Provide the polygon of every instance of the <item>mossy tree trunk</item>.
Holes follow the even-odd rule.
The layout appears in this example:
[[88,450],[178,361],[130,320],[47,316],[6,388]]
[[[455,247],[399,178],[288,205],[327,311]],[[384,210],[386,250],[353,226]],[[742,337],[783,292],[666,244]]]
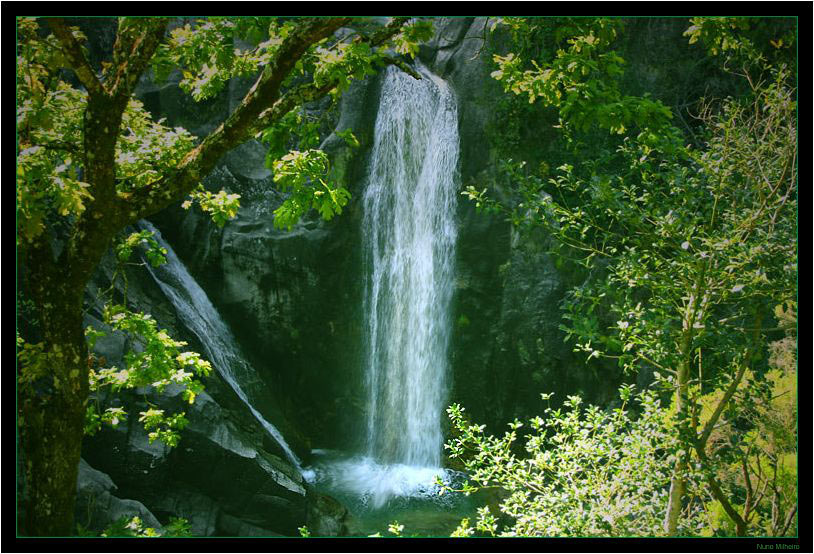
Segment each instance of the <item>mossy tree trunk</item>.
[[[87,349],[82,331],[81,304],[74,299],[62,299],[41,312],[45,329],[44,337],[52,374],[50,382],[43,385],[41,389],[24,396],[19,407],[21,442],[24,454],[24,468],[26,509],[23,533],[43,536],[68,536],[73,529],[73,519],[78,463],[79,462],[88,389]],[[55,290],[58,295],[65,292],[60,287]]]

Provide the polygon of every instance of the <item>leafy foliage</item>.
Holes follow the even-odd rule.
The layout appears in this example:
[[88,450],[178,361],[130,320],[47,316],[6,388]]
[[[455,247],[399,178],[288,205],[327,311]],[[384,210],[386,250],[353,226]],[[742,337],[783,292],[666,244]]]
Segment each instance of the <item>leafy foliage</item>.
[[350,194],[344,187],[331,184],[325,180],[328,174],[329,162],[326,154],[319,150],[308,150],[304,152],[292,151],[274,163],[274,181],[279,184],[282,190],[291,193],[279,208],[274,211],[274,226],[280,228],[286,227],[290,229],[311,208],[316,209],[325,220],[329,220],[335,215],[340,214],[350,198]]
[[[63,453],[41,439],[54,431],[67,439],[80,437],[84,421],[75,415],[85,411],[86,346],[82,338],[79,310],[88,280],[111,242],[126,226],[184,199],[187,194],[220,225],[237,214],[238,195],[195,189],[225,153],[256,135],[259,130],[282,122],[290,127],[298,125],[297,118],[284,119],[289,112],[305,114],[304,105],[325,97],[385,63],[404,64],[386,51],[406,25],[406,43],[424,35],[405,18],[395,18],[383,26],[374,20],[359,20],[359,28],[334,39],[334,33],[352,21],[348,18],[215,17],[198,20],[166,32],[170,18],[120,18],[112,51],[88,53],[84,35],[60,17],[17,19],[17,242],[27,277],[24,303],[31,301],[37,326],[24,332],[30,343],[21,345],[19,423],[26,460],[26,482],[42,485],[30,487],[26,513],[26,534],[55,536],[72,529],[70,466],[78,462],[78,450]],[[124,299],[111,303],[106,316],[114,331],[130,335],[137,350],[129,353],[122,369],[91,363],[95,402],[85,418],[90,432],[103,424],[120,425],[126,416],[120,406],[100,406],[100,388],[182,385],[189,401],[200,391],[197,376],[206,372],[203,362],[186,355],[147,315],[128,311],[125,275]],[[179,70],[182,88],[196,101],[214,98],[231,78],[255,76],[255,84],[226,120],[200,141],[180,127],[170,128],[152,116],[133,98],[136,85],[151,66],[158,81]],[[292,200],[284,206],[280,222],[289,228],[311,207],[327,218],[337,214],[348,201],[348,190],[325,182],[324,158],[310,152],[315,144],[304,149],[308,173],[304,180],[288,175],[297,165],[296,155],[281,161],[282,186],[292,191]],[[140,415],[152,438],[175,444],[184,414],[167,415],[152,406]],[[136,245],[152,245],[146,234],[127,237],[115,251],[122,266]],[[52,401],[54,390],[68,386],[77,393],[60,404]],[[149,263],[162,262],[161,249],[150,248]],[[53,503],[63,507],[54,514]]]
[[[18,244],[24,240],[30,242],[44,232],[46,218],[57,216],[68,217],[81,215],[92,196],[88,190],[89,184],[81,179],[82,164],[78,146],[82,141],[82,111],[86,102],[85,94],[63,83],[57,84],[54,90],[40,91],[45,86],[33,76],[28,79],[33,85],[17,103],[18,150],[16,175],[17,195]],[[31,53],[34,59],[24,70],[36,73],[36,63],[38,51]],[[20,58],[18,58],[18,74],[20,70]]]
[[432,22],[427,20],[415,20],[412,24],[405,26],[402,31],[395,37],[394,42],[396,52],[403,55],[409,55],[412,59],[417,55],[420,43],[427,41],[432,37],[434,30]]
[[[715,466],[716,476],[733,495],[735,505],[753,534],[769,536],[797,535],[796,515],[797,501],[797,367],[796,352],[796,326],[787,329],[787,337],[769,344],[773,351],[785,350],[781,356],[770,359],[768,372],[761,377],[748,370],[738,385],[733,401],[727,407],[709,438],[709,450],[719,462]],[[710,525],[708,533],[735,534],[735,527],[718,500],[712,500],[708,506]],[[721,389],[701,396],[699,421],[702,425],[711,418],[722,394]],[[795,321],[793,311],[777,308],[790,321]]]
[[[87,93],[60,79],[59,68],[70,66],[53,34],[40,39],[38,22],[31,17],[18,20],[18,29],[22,40],[17,61],[17,117],[18,139],[17,178],[18,241],[31,242],[45,230],[45,223],[56,215],[71,219],[82,215],[88,202],[93,200],[89,184],[82,179],[87,170],[83,151],[84,133],[83,115],[87,107]],[[155,122],[139,100],[130,99],[122,115],[121,131],[116,142],[115,161],[116,190],[125,198],[133,191],[157,182],[175,168],[195,145],[195,138],[182,127],[171,129],[163,125],[163,119]],[[71,33],[79,40],[85,40],[84,35],[73,27]]]
[[159,180],[178,165],[195,145],[195,137],[181,127],[169,128],[163,125],[164,118],[154,122],[140,101],[132,98],[123,114],[122,131],[118,137],[116,152],[116,167],[117,189],[125,193],[130,190],[146,186]]
[[[194,25],[186,24],[171,31],[169,42],[161,46],[153,59],[153,69],[158,80],[165,80],[172,69],[180,66],[183,76],[179,86],[197,101],[212,98],[221,91],[230,78],[253,75],[270,60],[283,41],[296,26],[294,22],[279,23],[268,17],[233,18],[221,17],[213,17],[198,21]],[[249,48],[236,48],[236,39],[254,42],[256,46]],[[265,33],[269,37],[265,40],[261,40]]]
[[240,194],[229,194],[224,190],[214,193],[204,189],[201,184],[197,189],[190,193],[190,199],[181,204],[184,209],[189,209],[194,202],[197,202],[201,210],[210,214],[213,221],[218,227],[223,227],[227,221],[236,217],[240,204],[239,202]]
[[[500,505],[501,512],[511,518],[512,524],[502,527],[487,507],[480,508],[474,528],[465,520],[452,536],[468,536],[477,532],[505,536],[659,536],[675,454],[681,447],[677,434],[655,392],[645,391],[634,396],[632,387],[626,386],[620,389],[621,407],[605,411],[596,406],[582,407],[581,397],[569,396],[561,409],[546,408],[542,416],[530,420],[521,457],[516,444],[523,424],[516,420],[502,437],[486,435],[484,427],[467,422],[463,408],[455,404],[447,410],[457,435],[447,446],[451,458],[461,460],[470,474],[470,481],[462,488],[467,494],[484,487],[499,487],[507,491],[507,497]],[[701,525],[699,503],[693,503],[684,511],[681,534],[695,534]]]
[[[740,536],[759,525],[777,535],[791,524],[775,515],[768,526],[755,514],[762,509],[749,479],[769,487],[765,470],[744,470],[743,483],[731,478],[733,460],[743,463],[758,452],[748,433],[762,433],[754,414],[770,404],[766,391],[756,405],[757,390],[771,390],[763,323],[775,306],[792,306],[796,295],[797,264],[796,220],[797,146],[795,91],[790,73],[782,63],[771,68],[749,40],[731,31],[749,29],[744,22],[695,20],[686,35],[712,45],[716,52],[738,52],[726,61],[740,60],[751,91],[750,96],[703,103],[698,118],[704,123],[702,148],[687,147],[679,130],[669,125],[669,115],[642,117],[639,133],[623,136],[615,153],[560,166],[552,177],[509,159],[502,167],[516,185],[520,200],[510,207],[487,196],[487,190],[470,186],[463,192],[481,211],[504,213],[516,226],[544,227],[558,240],[553,253],[562,261],[574,262],[590,270],[590,278],[565,298],[562,330],[588,358],[607,358],[634,375],[655,372],[656,381],[674,395],[669,412],[681,446],[673,469],[670,505],[664,524],[674,534],[684,488],[694,480],[691,462],[698,465],[706,482],[704,505],[712,512],[716,504]],[[525,71],[519,58],[511,54],[495,58],[499,69],[493,74],[509,91],[559,107],[563,132],[573,137],[591,121],[622,135],[629,127],[620,113],[601,111],[618,100],[616,81],[623,63],[607,50],[618,29],[598,21],[587,21],[550,62]],[[732,420],[751,421],[726,449],[712,439],[727,413]],[[775,479],[771,481],[776,499],[784,498],[787,518],[793,518],[796,506]],[[514,24],[513,32],[527,32],[529,24]],[[748,381],[752,396],[736,392]],[[769,465],[779,469],[777,455]],[[603,82],[590,87],[591,78]]]
[[661,125],[672,117],[670,110],[659,102],[644,98],[622,95],[617,81],[622,74],[624,61],[614,50],[607,50],[616,38],[622,19],[587,19],[575,25],[572,30],[575,34],[567,39],[567,48],[558,48],[551,61],[540,63],[532,58],[530,62],[534,69],[524,69],[525,61],[516,54],[493,55],[498,69],[491,74],[493,78],[502,81],[507,92],[527,96],[530,104],[541,98],[544,104],[556,107],[559,111],[562,125],[571,125],[585,132],[594,123],[613,133],[622,135],[629,126]]
[[[176,517],[171,518],[168,524],[163,527],[163,531],[159,531],[151,527],[144,527],[144,524],[140,517],[136,516],[130,518],[123,516],[104,529],[101,534],[102,537],[122,537],[145,538],[168,537],[192,537],[189,521],[185,519]],[[83,532],[80,528],[80,535],[85,536],[95,536],[94,532]]]
[[746,65],[752,70],[770,66],[788,65],[794,61],[794,48],[796,44],[796,36],[795,29],[782,19],[773,19],[754,17],[694,17],[690,19],[691,25],[683,34],[689,38],[689,44],[699,43],[705,46],[710,55],[723,57],[727,63],[736,66]]
[[[104,423],[114,427],[127,419],[127,414],[122,407],[108,407],[102,413],[100,404],[103,390],[108,389],[114,393],[124,389],[152,386],[160,393],[169,385],[184,386],[183,397],[190,405],[194,402],[196,395],[203,391],[203,385],[196,377],[209,375],[212,365],[195,352],[181,351],[186,342],[173,340],[165,330],[159,329],[154,319],[149,315],[132,312],[119,305],[107,305],[103,319],[116,331],[128,335],[139,347],[124,354],[125,368],[97,366],[90,371],[90,389],[97,401],[88,405],[85,430],[86,434],[94,434]],[[155,406],[139,413],[139,420],[148,432],[149,442],[158,440],[170,447],[176,446],[180,438],[179,432],[188,424],[183,412],[169,416]],[[86,332],[91,348],[104,333],[89,327]]]
[[151,232],[146,231],[135,232],[130,234],[126,238],[115,245],[116,256],[119,263],[126,263],[130,258],[135,247],[140,246],[145,246],[145,254],[152,266],[157,267],[167,262],[166,261],[167,250],[159,245]]

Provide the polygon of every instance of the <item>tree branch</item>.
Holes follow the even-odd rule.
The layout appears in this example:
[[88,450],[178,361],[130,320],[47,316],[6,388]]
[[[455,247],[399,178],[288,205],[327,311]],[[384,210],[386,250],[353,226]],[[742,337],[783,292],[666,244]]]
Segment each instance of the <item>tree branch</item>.
[[697,440],[702,449],[704,448],[709,437],[714,427],[723,411],[730,400],[735,393],[741,381],[746,369],[746,364],[743,364],[718,403],[713,413],[705,424],[701,434]]
[[[338,82],[334,80],[317,87],[313,82],[299,85],[289,90],[269,108],[263,111],[257,121],[251,126],[250,134],[254,134],[278,121],[295,107],[317,100],[327,94],[337,86]],[[422,79],[421,75],[407,65],[404,61],[384,55],[381,59],[386,63],[396,65],[416,79]]]
[[[280,89],[283,82],[298,61],[309,47],[351,22],[351,18],[313,18],[305,21],[287,37],[254,85],[246,95],[240,105],[230,117],[182,160],[177,172],[130,194],[128,198],[119,198],[127,211],[127,221],[133,221],[148,216],[181,199],[208,174],[223,154],[247,140],[260,129],[275,122],[297,106],[324,96],[336,86],[335,81],[316,88],[312,83],[295,87],[281,95]],[[370,36],[358,36],[354,40],[358,42],[368,42],[373,46],[379,46],[398,33],[409,18],[401,17],[392,19],[387,25]]]
[[710,435],[715,424],[728,403],[737,390],[738,387],[752,358],[762,330],[762,315],[758,314],[753,331],[753,344],[747,351],[746,359],[739,369],[735,377],[718,403],[712,415],[705,425],[703,430],[697,441],[698,445],[705,450],[706,443]]
[[785,535],[793,522],[795,514],[797,513],[798,506],[796,503],[793,508],[789,512],[786,516],[783,528],[780,533],[781,536]]
[[422,76],[411,67],[403,60],[390,56],[386,55],[382,55],[380,59],[389,65],[392,65],[397,67],[412,77],[417,80],[421,80]]
[[90,65],[83,52],[79,43],[68,28],[62,18],[53,18],[48,20],[49,25],[62,46],[62,49],[74,72],[77,76],[90,95],[95,96],[104,94],[104,88],[93,69]]
[[99,93],[89,95],[84,120],[84,162],[86,177],[93,200],[87,204],[85,212],[79,217],[66,247],[63,251],[65,281],[73,282],[78,287],[83,287],[98,262],[106,251],[114,233],[123,226],[122,222],[132,211],[118,199],[115,183],[115,151],[123,116],[136,84],[153,55],[164,33],[168,19],[164,18],[153,18],[145,21],[138,20],[138,24],[129,24],[137,20],[122,20],[114,47],[115,79],[105,84]]
[[107,90],[112,96],[129,98],[139,78],[146,68],[165,33],[169,18],[121,18],[113,53],[113,78],[107,85]]
[[[327,94],[338,84],[335,80],[318,87],[311,83],[300,85],[288,91],[268,109],[264,110],[252,128],[253,134],[277,121],[297,106],[313,101]],[[401,28],[410,19],[405,17],[394,18],[383,28],[379,30],[371,36],[360,35],[354,38],[354,43],[368,42],[372,46],[380,46],[399,32]],[[397,66],[407,73],[417,79],[421,79],[420,75],[403,61],[391,56],[381,55],[380,58],[383,62]]]
[[350,22],[350,18],[314,18],[305,20],[287,36],[236,110],[181,161],[176,172],[136,191],[126,197],[118,196],[126,221],[130,223],[154,213],[175,202],[179,201],[206,176],[225,153],[246,141],[264,109],[279,99],[281,85],[294,66],[310,46],[331,35],[338,29]]
[[368,40],[372,46],[379,46],[397,34],[410,18],[406,17],[395,17],[390,20],[386,26],[378,30],[368,39],[360,37],[356,40]]

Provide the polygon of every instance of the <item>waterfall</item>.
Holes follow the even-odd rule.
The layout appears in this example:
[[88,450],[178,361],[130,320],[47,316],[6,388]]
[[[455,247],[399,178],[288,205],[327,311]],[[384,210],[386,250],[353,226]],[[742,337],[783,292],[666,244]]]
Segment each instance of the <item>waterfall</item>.
[[365,451],[355,455],[326,451],[312,451],[320,460],[308,470],[312,479],[331,494],[359,510],[374,508],[374,512],[392,499],[398,504],[427,500],[438,503],[454,502],[450,494],[439,498],[436,477],[449,485],[461,477],[455,472],[441,468],[442,437],[441,426],[447,386],[450,303],[452,294],[456,229],[454,219],[459,148],[456,99],[445,82],[419,65],[420,81],[392,67],[385,70],[363,202],[362,242],[365,280],[364,323],[366,331],[364,362],[368,400]]
[[449,308],[453,285],[453,267],[456,232],[454,220],[456,193],[455,179],[459,150],[456,99],[444,81],[420,67],[424,79],[418,80],[390,66],[385,74],[364,196],[363,243],[367,274],[365,311],[368,336],[366,370],[369,400],[367,430],[368,455],[379,463],[438,468],[441,464],[442,436],[440,427],[445,398],[449,334]]
[[140,228],[152,232],[160,245],[167,250],[167,263],[156,268],[146,264],[149,271],[166,296],[170,300],[184,324],[197,336],[203,346],[207,358],[219,374],[248,408],[264,429],[282,449],[288,459],[297,469],[301,470],[301,462],[286,442],[281,434],[255,407],[240,383],[260,380],[239,349],[233,335],[205,293],[189,273],[186,268],[160,233],[151,223],[144,220],[140,224]]

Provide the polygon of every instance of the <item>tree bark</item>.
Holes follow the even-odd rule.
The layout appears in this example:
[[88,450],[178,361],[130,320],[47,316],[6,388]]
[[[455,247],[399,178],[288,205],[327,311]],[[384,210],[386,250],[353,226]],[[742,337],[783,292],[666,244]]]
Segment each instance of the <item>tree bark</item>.
[[688,400],[688,394],[690,359],[692,339],[692,322],[694,318],[690,317],[688,327],[683,334],[681,346],[682,358],[677,371],[676,396],[676,416],[681,437],[682,449],[678,455],[674,466],[668,500],[668,504],[663,525],[663,529],[666,535],[674,537],[677,533],[678,521],[682,506],[682,501],[686,491],[686,480],[685,475],[688,467],[689,447],[684,440],[690,431],[690,422]]
[[57,266],[37,256],[27,270],[32,279],[28,284],[37,306],[50,373],[31,387],[21,387],[18,418],[22,451],[22,470],[25,482],[24,495],[25,504],[22,534],[40,536],[63,536],[72,534],[73,527],[77,474],[84,428],[85,406],[88,395],[88,355],[82,327],[82,307],[83,289],[77,290],[61,277]]

